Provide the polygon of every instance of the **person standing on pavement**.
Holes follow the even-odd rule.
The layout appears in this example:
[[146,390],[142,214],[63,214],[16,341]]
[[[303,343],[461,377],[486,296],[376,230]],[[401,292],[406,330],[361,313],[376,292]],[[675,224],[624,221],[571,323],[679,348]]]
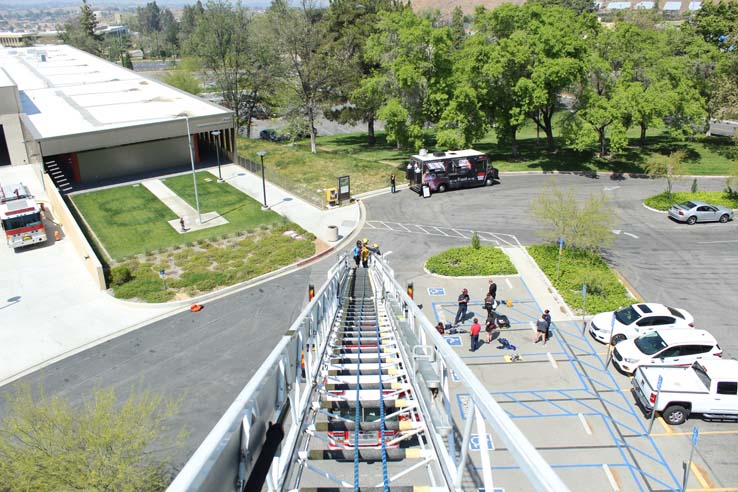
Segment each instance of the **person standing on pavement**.
[[493,335],[493,331],[497,328],[494,315],[490,314],[486,321],[485,327],[485,331],[487,335],[486,342],[488,344],[492,343]]
[[489,284],[488,295],[489,295],[494,299],[496,299],[497,291],[497,285],[492,278],[489,280]]
[[496,303],[495,299],[492,295],[488,293],[484,301],[484,308],[487,312],[489,317],[491,317],[495,311],[496,308],[495,303]]
[[354,247],[352,252],[356,267],[358,267],[360,263],[360,259],[361,255],[362,245],[361,241],[357,241]]
[[475,352],[479,346],[479,335],[481,331],[481,326],[478,322],[478,318],[474,318],[473,323],[470,328],[471,344],[470,352]]
[[392,173],[390,177],[391,191],[391,193],[395,193],[396,191],[396,177],[394,173]]
[[546,321],[546,340],[544,340],[544,342],[550,338],[551,334],[551,315],[548,311],[548,309],[547,309],[543,311],[543,317]]
[[180,217],[179,221],[180,223],[182,233],[186,231],[185,226],[185,222],[183,217]]
[[536,324],[536,336],[533,343],[538,343],[542,338],[543,342],[544,347],[545,346],[546,340],[546,336],[548,328],[549,323],[546,319],[546,314],[544,313],[541,317]]
[[464,288],[461,293],[458,297],[458,307],[456,315],[454,324],[458,325],[461,320],[462,324],[467,314],[467,309],[470,298],[468,294],[468,289]]

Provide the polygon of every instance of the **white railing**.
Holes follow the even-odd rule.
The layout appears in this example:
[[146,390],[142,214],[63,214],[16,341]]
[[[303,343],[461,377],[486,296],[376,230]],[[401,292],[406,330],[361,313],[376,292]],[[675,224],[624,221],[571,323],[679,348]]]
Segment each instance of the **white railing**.
[[[327,281],[293,324],[254,376],[248,383],[169,487],[168,492],[194,491],[223,492],[243,489],[263,448],[270,424],[291,421],[267,474],[266,486],[273,491],[287,468],[300,432],[304,414],[309,409],[311,393],[340,303],[350,267],[344,255],[329,271]],[[490,491],[495,488],[489,452],[479,452],[482,478],[469,477],[468,450],[473,428],[478,436],[494,435],[501,440],[535,491],[568,492],[568,488],[459,357],[454,352],[397,281],[391,268],[381,258],[373,259],[371,268],[378,302],[384,302],[391,323],[401,342],[401,349],[414,374],[413,384],[419,397],[421,409],[429,424],[429,434],[441,460],[440,464],[447,482],[457,490],[470,481]],[[451,373],[456,374],[453,391],[469,394],[469,401],[465,421],[451,411]],[[304,354],[304,369],[301,359]]]

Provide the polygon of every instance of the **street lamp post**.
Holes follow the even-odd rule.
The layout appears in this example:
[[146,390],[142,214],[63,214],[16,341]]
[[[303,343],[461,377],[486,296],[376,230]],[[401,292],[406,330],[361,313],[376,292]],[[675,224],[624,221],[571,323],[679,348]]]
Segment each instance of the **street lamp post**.
[[193,152],[192,139],[190,132],[189,118],[186,114],[184,117],[186,121],[187,133],[188,145],[190,156],[191,166],[192,170],[197,213],[197,217],[198,225],[202,223],[200,211],[200,208],[198,192],[195,169],[194,156]]
[[216,150],[218,169],[218,177],[219,175],[218,182],[220,183],[224,182],[223,178],[222,178],[220,161],[219,156],[219,137],[221,133],[219,130],[216,130],[211,132],[211,136],[212,134],[218,140],[216,143]]
[[263,199],[264,203],[263,205],[263,209],[267,209],[269,208],[267,204],[266,195],[265,179],[264,156],[267,153],[264,151],[258,151],[257,154],[260,158],[261,162],[261,172],[262,176],[263,194]]

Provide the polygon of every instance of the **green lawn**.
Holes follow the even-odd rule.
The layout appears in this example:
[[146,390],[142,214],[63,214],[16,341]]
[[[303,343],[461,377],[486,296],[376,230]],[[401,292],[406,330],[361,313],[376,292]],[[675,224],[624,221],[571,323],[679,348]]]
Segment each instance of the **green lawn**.
[[351,154],[320,151],[315,155],[310,152],[309,143],[303,142],[294,146],[263,141],[238,138],[238,151],[241,156],[258,162],[256,152],[262,150],[267,152],[264,161],[266,168],[300,185],[303,192],[322,195],[322,190],[332,187],[337,187],[337,177],[345,175],[351,176],[351,191],[353,195],[389,186],[389,175],[398,172],[392,165],[355,156]]
[[[693,141],[679,142],[666,135],[663,128],[648,129],[645,149],[638,146],[639,129],[631,129],[628,133],[630,145],[623,154],[607,159],[598,158],[594,149],[580,153],[564,148],[565,144],[560,134],[562,112],[554,120],[554,134],[558,152],[548,153],[545,148],[545,134],[541,133],[538,139],[533,123],[528,123],[519,130],[518,137],[520,156],[512,158],[509,145],[500,145],[494,132],[490,132],[472,147],[490,155],[495,166],[504,171],[608,171],[630,173],[643,173],[643,165],[652,153],[666,154],[682,148],[687,154],[687,169],[689,174],[702,175],[726,175],[737,166],[738,151],[730,139],[715,137],[698,137]],[[375,146],[367,146],[365,133],[335,135],[318,138],[319,147],[339,154],[373,162],[391,161],[400,165],[415,151],[396,149],[394,144],[387,143],[383,132],[378,132]],[[435,134],[429,130],[426,134],[426,147],[433,151],[435,144]]]
[[[201,172],[196,175],[202,213],[216,211],[228,220],[229,224],[179,235],[167,222],[178,217],[142,185],[129,185],[74,195],[72,199],[82,215],[113,260],[179,245],[183,243],[212,239],[229,234],[283,221],[279,215],[271,211],[262,211],[258,202],[226,183],[220,183],[208,172]],[[165,183],[194,207],[194,194],[192,176],[188,174],[165,179]]]

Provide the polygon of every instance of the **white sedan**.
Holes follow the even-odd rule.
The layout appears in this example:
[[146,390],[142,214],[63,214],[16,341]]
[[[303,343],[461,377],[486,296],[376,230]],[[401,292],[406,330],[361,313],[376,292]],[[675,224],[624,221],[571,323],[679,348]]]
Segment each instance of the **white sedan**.
[[705,330],[687,329],[672,329],[670,330],[659,330],[648,333],[632,340],[627,340],[620,343],[613,349],[613,363],[622,371],[626,373],[633,373],[640,365],[690,366],[698,360],[722,357],[722,350],[713,336]]
[[694,328],[694,319],[691,314],[684,310],[655,303],[640,303],[626,307],[614,312],[606,312],[595,315],[589,323],[589,333],[597,340],[603,343],[609,343],[616,344],[627,339],[631,339],[652,331],[671,328]]

